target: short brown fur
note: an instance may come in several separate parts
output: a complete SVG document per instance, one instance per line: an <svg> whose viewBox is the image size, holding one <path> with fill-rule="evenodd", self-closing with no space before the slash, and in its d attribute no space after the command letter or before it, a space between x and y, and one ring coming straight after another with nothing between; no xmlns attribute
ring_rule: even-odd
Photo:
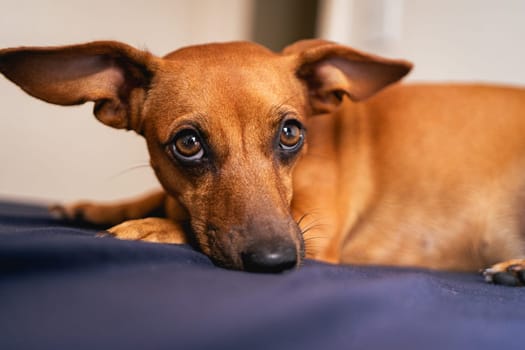
<svg viewBox="0 0 525 350"><path fill-rule="evenodd" d="M411 70L410 62L382 58L322 40L299 41L277 54L252 43L209 44L181 49L161 58L118 42L100 42L66 47L5 49L0 51L0 71L31 95L49 102L66 105L94 101L96 118L112 127L133 129L146 138L152 166L164 190L133 201L111 205L84 203L53 208L64 217L115 226L109 230L115 237L172 243L192 242L218 264L229 268L259 271L279 271L299 265L304 256L333 263L399 265L449 270L473 271L502 261L525 257L523 209L525 181L525 89L484 85L392 85ZM195 132L204 155L196 161L183 159L173 145L184 132ZM285 148L280 137L292 129L302 134L293 152ZM152 212L162 210L165 218L147 218ZM509 266L505 264L490 272L488 279ZM518 260L511 260L514 270Z"/></svg>

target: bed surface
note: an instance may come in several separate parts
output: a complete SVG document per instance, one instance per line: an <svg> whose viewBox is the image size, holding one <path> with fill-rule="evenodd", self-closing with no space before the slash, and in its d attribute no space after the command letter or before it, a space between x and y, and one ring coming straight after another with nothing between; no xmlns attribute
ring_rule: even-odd
<svg viewBox="0 0 525 350"><path fill-rule="evenodd" d="M43 207L0 201L0 349L310 349L525 349L525 288L515 288L485 284L479 275L381 267L334 266L308 261L298 270L278 275L254 274L216 268L206 257L186 246L120 241L110 237L95 238L96 229L68 225L51 219Z"/></svg>

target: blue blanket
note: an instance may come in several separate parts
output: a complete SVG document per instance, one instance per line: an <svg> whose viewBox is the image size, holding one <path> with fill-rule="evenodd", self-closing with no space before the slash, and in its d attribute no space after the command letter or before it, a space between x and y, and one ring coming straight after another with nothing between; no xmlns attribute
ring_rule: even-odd
<svg viewBox="0 0 525 350"><path fill-rule="evenodd" d="M0 349L233 349L525 349L525 288L515 288L485 284L479 275L381 267L334 266L308 261L298 270L278 275L253 274L217 268L203 255L184 245L153 244L95 237L96 229L68 225L52 220L42 207L0 202Z"/></svg>

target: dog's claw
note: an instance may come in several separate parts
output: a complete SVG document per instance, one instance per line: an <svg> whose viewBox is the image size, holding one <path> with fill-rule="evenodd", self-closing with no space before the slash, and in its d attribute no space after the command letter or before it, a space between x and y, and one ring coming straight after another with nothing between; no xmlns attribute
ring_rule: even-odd
<svg viewBox="0 0 525 350"><path fill-rule="evenodd" d="M101 231L97 233L96 233L95 237L98 238L113 237L113 235L107 231Z"/></svg>
<svg viewBox="0 0 525 350"><path fill-rule="evenodd" d="M86 209L86 204L72 205L63 205L57 204L49 207L48 210L51 216L57 220L76 221L85 221L85 217L84 213Z"/></svg>
<svg viewBox="0 0 525 350"><path fill-rule="evenodd" d="M49 213L52 217L53 218L59 220L64 220L68 218L68 216L64 207L65 206L59 205L53 205L48 208Z"/></svg>
<svg viewBox="0 0 525 350"><path fill-rule="evenodd" d="M494 265L489 268L485 269L482 273L484 277L486 282L491 283L508 286L525 286L525 259L515 259L499 263Z"/></svg>

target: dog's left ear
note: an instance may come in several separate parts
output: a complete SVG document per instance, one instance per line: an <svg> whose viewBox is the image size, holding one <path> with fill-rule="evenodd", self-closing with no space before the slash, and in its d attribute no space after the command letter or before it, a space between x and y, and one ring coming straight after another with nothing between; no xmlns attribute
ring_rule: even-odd
<svg viewBox="0 0 525 350"><path fill-rule="evenodd" d="M345 46L322 40L315 39L299 41L283 49L283 55L292 55L297 57L297 76L306 82L309 90L312 108L316 114L331 111L340 104L344 95L355 101L366 99L385 87L399 80L411 70L413 64L403 60L389 59L361 52Z"/></svg>
<svg viewBox="0 0 525 350"><path fill-rule="evenodd" d="M24 47L0 50L0 72L32 96L54 104L65 105L75 105L90 101L95 102L94 115L104 124L117 128L133 129L140 133L140 116L142 104L155 70L156 58L148 52L136 49L123 43L111 41L103 41L84 44L58 47Z"/></svg>

